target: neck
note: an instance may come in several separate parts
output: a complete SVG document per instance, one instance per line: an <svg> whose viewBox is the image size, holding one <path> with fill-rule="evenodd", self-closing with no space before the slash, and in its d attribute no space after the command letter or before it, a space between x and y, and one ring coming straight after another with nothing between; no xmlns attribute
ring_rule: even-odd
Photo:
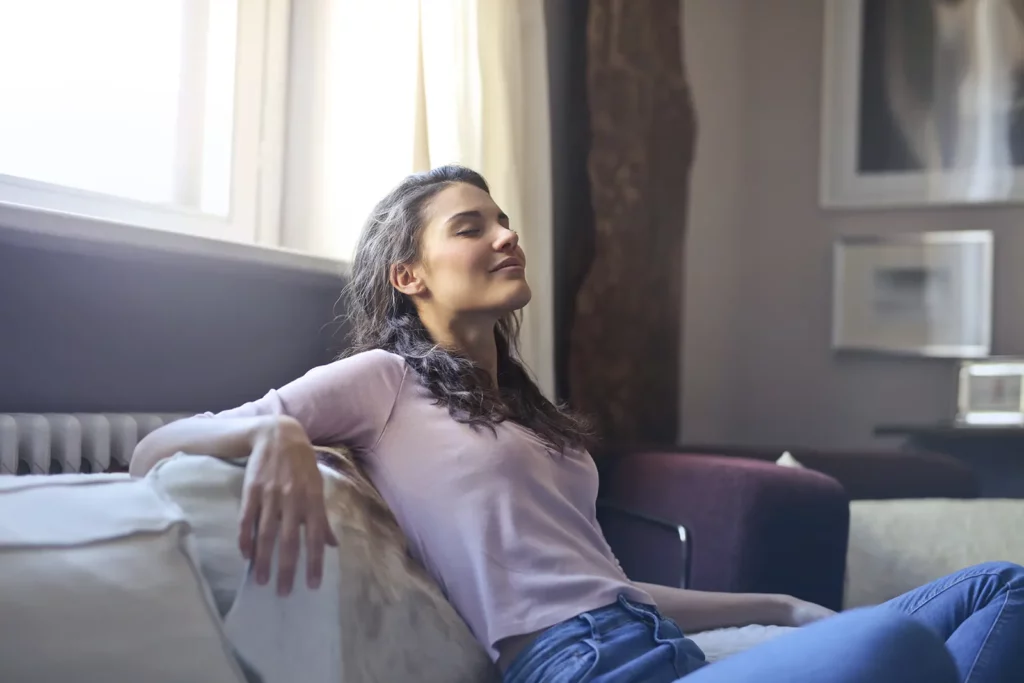
<svg viewBox="0 0 1024 683"><path fill-rule="evenodd" d="M497 374L498 356L494 330L496 321L492 319L460 320L442 319L423 310L419 310L421 320L435 342L443 347L457 351L471 360L488 374L494 387L498 386Z"/></svg>

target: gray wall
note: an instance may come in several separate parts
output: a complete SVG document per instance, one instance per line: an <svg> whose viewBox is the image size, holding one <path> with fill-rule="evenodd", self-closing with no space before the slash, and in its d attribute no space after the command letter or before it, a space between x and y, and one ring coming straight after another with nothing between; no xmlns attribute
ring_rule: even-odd
<svg viewBox="0 0 1024 683"><path fill-rule="evenodd" d="M229 407L257 397L332 357L344 345L343 329L331 324L342 278L288 267L201 256L16 232L0 227L0 412L85 412L118 411L185 412Z"/></svg>
<svg viewBox="0 0 1024 683"><path fill-rule="evenodd" d="M740 0L684 0L683 5L683 34L684 64L693 93L697 114L696 158L691 177L690 206L685 244L684 305L681 416L680 422L684 441L719 442L736 438L737 424L736 385L738 381L737 355L741 350L739 331L741 227L743 216L743 182L746 127L743 120L745 95L743 87L742 4Z"/></svg>
<svg viewBox="0 0 1024 683"><path fill-rule="evenodd" d="M1018 300L1024 289L1024 208L961 208L872 211L825 211L818 204L819 125L824 2L816 0L684 0L684 53L698 108L700 130L689 221L683 358L682 439L690 441L790 444L824 447L864 447L880 444L870 435L875 424L890 422L930 422L953 416L956 369L952 361L837 355L830 350L831 244L836 235L970 228L993 229L996 239L994 330L994 354L1024 354L1024 314Z"/></svg>

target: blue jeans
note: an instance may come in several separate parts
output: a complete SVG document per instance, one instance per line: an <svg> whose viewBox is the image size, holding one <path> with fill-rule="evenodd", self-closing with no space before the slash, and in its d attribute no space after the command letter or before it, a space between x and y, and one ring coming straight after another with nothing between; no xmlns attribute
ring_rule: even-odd
<svg viewBox="0 0 1024 683"><path fill-rule="evenodd" d="M708 666L698 647L683 635L674 622L661 616L653 606L637 604L620 597L618 603L583 614L548 629L514 659L504 677L504 683L669 683L685 676L685 683L998 683L1024 679L1024 568L1008 563L989 563L967 568L877 607L849 611L803 628Z"/></svg>

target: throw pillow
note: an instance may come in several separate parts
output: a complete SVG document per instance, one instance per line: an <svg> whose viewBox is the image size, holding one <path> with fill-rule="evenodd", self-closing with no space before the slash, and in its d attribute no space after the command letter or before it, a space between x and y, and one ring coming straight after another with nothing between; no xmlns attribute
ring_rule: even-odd
<svg viewBox="0 0 1024 683"><path fill-rule="evenodd" d="M227 617L227 632L243 657L260 673L266 683L295 680L353 683L411 680L427 683L480 683L500 680L496 668L428 573L408 553L405 538L387 506L346 449L319 449L328 517L339 546L325 561L323 585L317 592L305 589L304 573L300 570L293 595L283 599L274 594L276 567L267 586L259 586L243 571L235 577L233 589L242 584ZM226 566L225 557L237 551L237 527L243 469L209 457L178 455L153 469L154 483L173 499L181 498L186 515L196 526L200 549L213 550L218 556L201 559L203 566ZM216 502L187 491L191 480L197 486L211 478L224 482L204 492L222 497ZM206 575L222 583L213 589L227 594L233 586L221 573Z"/></svg>
<svg viewBox="0 0 1024 683"><path fill-rule="evenodd" d="M23 683L65 681L92 683L115 681L240 683L243 677L198 570L187 522L179 509L161 498L146 482L117 475L0 476L0 665L3 679Z"/></svg>
<svg viewBox="0 0 1024 683"><path fill-rule="evenodd" d="M238 548L239 512L244 472L244 461L226 461L208 456L193 456L179 455L159 463L146 477L155 489L180 507L193 530L200 569L210 588L218 611L223 618L230 609L246 572L246 562Z"/></svg>

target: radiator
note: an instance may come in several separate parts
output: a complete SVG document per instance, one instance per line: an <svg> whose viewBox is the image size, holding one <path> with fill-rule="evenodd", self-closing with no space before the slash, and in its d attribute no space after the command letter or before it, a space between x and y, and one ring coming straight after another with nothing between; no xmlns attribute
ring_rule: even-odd
<svg viewBox="0 0 1024 683"><path fill-rule="evenodd" d="M186 416L181 414L147 413L47 414L9 413L0 415L0 474L41 474L124 471L139 440L162 425Z"/></svg>

